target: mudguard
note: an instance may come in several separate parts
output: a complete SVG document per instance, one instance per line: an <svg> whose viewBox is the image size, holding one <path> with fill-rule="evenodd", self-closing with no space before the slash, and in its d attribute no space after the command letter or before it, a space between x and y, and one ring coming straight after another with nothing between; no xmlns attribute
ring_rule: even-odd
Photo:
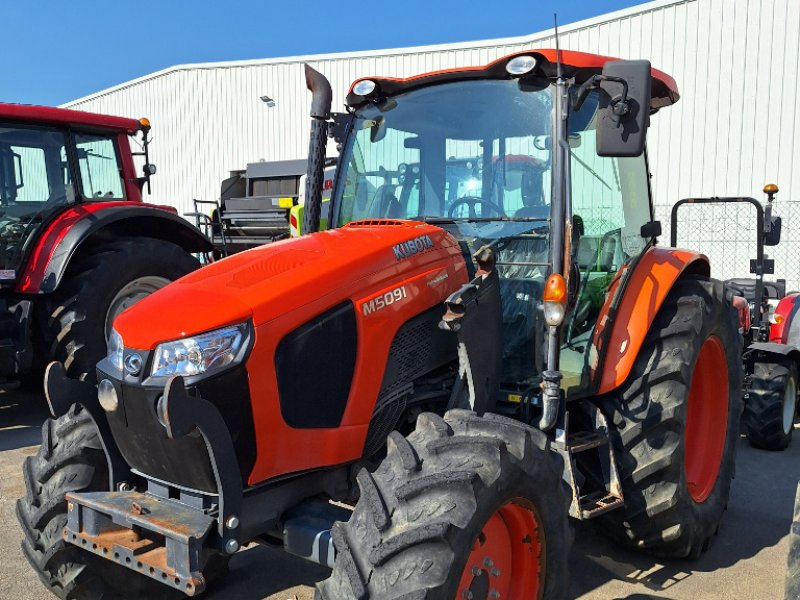
<svg viewBox="0 0 800 600"><path fill-rule="evenodd" d="M170 208L130 201L117 202L87 203L73 206L58 216L40 237L36 246L32 251L17 288L18 292L31 294L51 292L57 288L71 259L80 246L89 238L104 230L112 230L115 237L137 236L154 238L176 243L188 252L196 253L212 251L212 243L197 228L189 223Z"/></svg>
<svg viewBox="0 0 800 600"><path fill-rule="evenodd" d="M593 379L598 383L597 393L602 394L614 390L626 380L653 321L667 295L681 276L689 274L707 276L711 273L708 258L697 252L668 248L649 247L637 262L631 266L632 272L622 272L618 274L611 286L604 305L601 310L595 331L591 358Z"/></svg>
<svg viewBox="0 0 800 600"><path fill-rule="evenodd" d="M782 357L792 360L800 366L800 350L795 346L771 342L758 342L752 344L746 348L745 354L750 362L767 357L770 355Z"/></svg>

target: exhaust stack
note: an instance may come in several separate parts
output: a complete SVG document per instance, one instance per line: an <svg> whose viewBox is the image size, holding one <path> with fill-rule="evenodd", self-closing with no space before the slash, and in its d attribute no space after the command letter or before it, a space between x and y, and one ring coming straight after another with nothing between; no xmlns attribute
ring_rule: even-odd
<svg viewBox="0 0 800 600"><path fill-rule="evenodd" d="M308 163L302 231L304 234L314 232L319 229L324 167L325 163L328 132L328 124L332 101L332 88L326 77L305 63L304 67L307 87L312 93L311 115L312 119L308 158Z"/></svg>

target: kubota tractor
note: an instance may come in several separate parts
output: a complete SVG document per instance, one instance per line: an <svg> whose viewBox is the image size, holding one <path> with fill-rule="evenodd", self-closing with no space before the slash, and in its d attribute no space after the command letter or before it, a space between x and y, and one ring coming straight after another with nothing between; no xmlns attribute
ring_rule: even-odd
<svg viewBox="0 0 800 600"><path fill-rule="evenodd" d="M142 203L142 189L156 169L147 160L150 122L47 107L0 104L0 388L13 388L21 378L40 378L48 361L62 360L70 376L94 379L96 362L107 353L106 342L116 316L139 299L200 266L190 253L207 251L211 246L201 233L178 216L173 208ZM133 155L144 156L144 175L136 175ZM131 152L131 142L143 145L143 152Z"/></svg>
<svg viewBox="0 0 800 600"><path fill-rule="evenodd" d="M729 495L741 407L740 341L736 314L703 255L657 246L644 141L650 115L678 100L676 83L645 61L624 61L574 52L532 49L483 66L405 78L358 79L347 96L347 113L330 115L331 87L322 75L307 67L313 119L303 231L317 231L328 128L343 146L328 217L333 228L237 254L184 277L121 314L114 323L110 353L97 367L98 386L66 378L64 366L52 362L46 374L47 395L55 418L45 423L42 449L24 465L28 494L17 504L25 553L47 587L62 598L145 594L149 584L197 595L243 543L264 542L334 569L316 591L320 599L564 598L568 582L569 519L596 519L615 540L662 557L698 556L716 532Z"/></svg>

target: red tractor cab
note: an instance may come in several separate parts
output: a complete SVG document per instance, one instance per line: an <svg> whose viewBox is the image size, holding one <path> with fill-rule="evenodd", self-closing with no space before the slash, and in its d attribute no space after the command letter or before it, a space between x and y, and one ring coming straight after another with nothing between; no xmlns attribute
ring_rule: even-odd
<svg viewBox="0 0 800 600"><path fill-rule="evenodd" d="M106 342L113 318L132 303L200 265L191 254L210 250L208 239L169 207L143 203L142 193L155 169L148 159L149 121L86 113L57 108L0 103L0 387L14 387L21 377L41 372L41 367L54 358L68 362L72 376L93 375L95 362L106 353ZM144 158L143 170L138 174L133 159L137 154ZM131 140L143 150L132 152Z"/></svg>

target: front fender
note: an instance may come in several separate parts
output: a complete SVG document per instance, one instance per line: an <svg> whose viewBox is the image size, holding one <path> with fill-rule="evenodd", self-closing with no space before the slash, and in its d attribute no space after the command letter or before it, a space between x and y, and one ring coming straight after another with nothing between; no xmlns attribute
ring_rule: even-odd
<svg viewBox="0 0 800 600"><path fill-rule="evenodd" d="M208 252L212 250L212 244L197 228L175 213L165 208L140 202L105 202L78 204L61 213L47 228L41 236L31 254L17 289L20 293L49 293L57 288L74 254L85 241L102 231L106 231L116 238L136 236L156 238L175 243L188 252Z"/></svg>
<svg viewBox="0 0 800 600"><path fill-rule="evenodd" d="M651 325L669 292L680 277L685 274L707 276L711 273L708 258L697 252L667 248L650 247L632 267L633 271L617 278L610 289L599 316L594 336L593 352L597 352L592 376L594 381L599 381L597 393L604 394L616 389L627 379Z"/></svg>
<svg viewBox="0 0 800 600"><path fill-rule="evenodd" d="M128 483L131 479L130 469L120 452L111 432L106 415L98 400L97 388L92 384L75 379L68 378L63 364L59 362L51 362L46 369L44 379L44 387L46 399L53 417L57 418L66 413L73 404L80 404L94 421L107 460L109 473L109 486L111 491L117 490L120 483Z"/></svg>
<svg viewBox="0 0 800 600"><path fill-rule="evenodd" d="M771 325L769 338L771 342L775 342L781 344L789 344L800 347L800 319L795 319L800 309L800 294L791 294L781 299L776 307L773 317L773 321Z"/></svg>

